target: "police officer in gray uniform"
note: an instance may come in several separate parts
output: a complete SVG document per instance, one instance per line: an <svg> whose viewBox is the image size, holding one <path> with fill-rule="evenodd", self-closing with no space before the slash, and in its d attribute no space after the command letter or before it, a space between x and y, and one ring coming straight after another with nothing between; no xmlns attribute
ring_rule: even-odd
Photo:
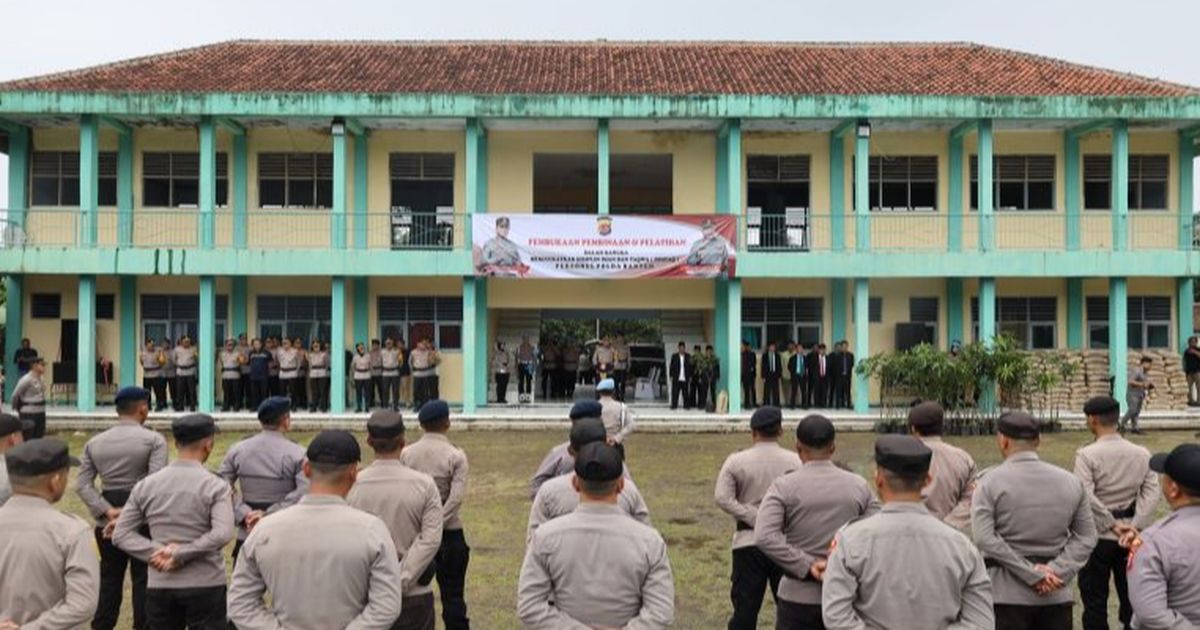
<svg viewBox="0 0 1200 630"><path fill-rule="evenodd" d="M909 410L908 421L910 433L922 441L933 453L930 471L931 481L923 490L924 504L931 513L951 526L964 531L969 530L971 500L976 474L976 466L971 454L942 440L944 425L944 410L938 402L927 401L914 406Z"/></svg>
<svg viewBox="0 0 1200 630"><path fill-rule="evenodd" d="M222 397L222 411L227 412L240 409L242 400L241 385L241 367L244 360L243 354L237 349L233 339L227 339L218 357L221 369Z"/></svg>
<svg viewBox="0 0 1200 630"><path fill-rule="evenodd" d="M310 482L310 492L294 506L265 517L247 537L241 559L234 570L228 598L228 612L232 623L240 630L327 630L333 628L387 630L401 614L401 566L387 526L376 516L349 506L345 500L357 477L361 451L354 437L346 431L328 430L318 434L308 446L303 469ZM264 594L270 592L271 605L264 603Z"/></svg>
<svg viewBox="0 0 1200 630"><path fill-rule="evenodd" d="M928 483L932 451L913 436L885 435L876 440L874 483L885 505L879 513L846 526L836 537L822 580L823 621L828 630L856 629L989 630L1008 627L995 625L988 577L982 556L965 535L935 518L923 504L921 488Z"/></svg>
<svg viewBox="0 0 1200 630"><path fill-rule="evenodd" d="M144 609L147 574L146 564L129 556L112 543L111 536L122 509L136 483L167 466L167 444L162 435L143 426L149 414L150 392L138 387L126 387L118 391L115 400L118 421L116 425L91 438L84 447L75 490L96 520L95 538L100 552L101 579L98 610L92 625L94 630L112 630L118 621L123 595L126 567L128 566L132 584L134 629L147 628ZM94 481L98 475L103 489L97 493Z"/></svg>
<svg viewBox="0 0 1200 630"><path fill-rule="evenodd" d="M4 504L12 494L5 463L5 453L12 448L23 443L22 424L17 417L3 412L0 416L0 507Z"/></svg>
<svg viewBox="0 0 1200 630"><path fill-rule="evenodd" d="M778 478L799 468L802 463L795 452L780 447L778 441L782 431L782 414L779 408L770 406L756 409L750 420L752 446L728 456L719 472L714 491L714 499L718 507L734 519L735 529L732 539L732 564L730 596L734 612L727 625L731 630L755 628L766 588L770 586L772 594L775 598L783 571L756 546L754 532L761 502L768 489Z"/></svg>
<svg viewBox="0 0 1200 630"><path fill-rule="evenodd" d="M803 418L796 429L796 448L803 465L779 478L770 485L762 501L753 533L753 541L766 561L778 566L783 575L776 599L777 617L775 627L785 629L822 628L821 582L831 544L837 531L847 523L875 513L881 508L862 476L839 468L831 459L836 449L834 424L824 416L815 414Z"/></svg>
<svg viewBox="0 0 1200 630"><path fill-rule="evenodd" d="M729 252L729 241L717 232L713 220L706 219L701 223L702 237L693 244L686 259L687 265L719 265L723 271L727 264Z"/></svg>
<svg viewBox="0 0 1200 630"><path fill-rule="evenodd" d="M1150 461L1150 468L1161 475L1162 492L1172 513L1145 530L1133 545L1135 549L1128 577L1130 597L1134 613L1133 627L1145 630L1193 630L1200 627L1200 444L1181 444L1169 453L1155 454Z"/></svg>
<svg viewBox="0 0 1200 630"><path fill-rule="evenodd" d="M665 543L657 531L631 519L616 505L623 484L623 461L617 449L601 441L584 446L576 459L574 485L580 494L580 503L575 512L547 523L535 531L528 545L518 584L517 613L525 627L534 630L560 630L564 628L621 628L658 629L668 627L674 620L674 585Z"/></svg>
<svg viewBox="0 0 1200 630"><path fill-rule="evenodd" d="M150 565L146 605L147 619L151 628L187 628L197 630L222 630L226 627L225 572L223 550L234 534L233 510L230 485L203 466L213 451L216 423L208 414L191 414L172 420L172 432L177 448L177 459L165 468L145 478L136 485L118 520L113 536L113 543L133 557ZM147 526L150 536L141 531Z"/></svg>
<svg viewBox="0 0 1200 630"><path fill-rule="evenodd" d="M997 420L997 443L1005 461L984 475L977 484L972 503L972 528L975 541L986 560L991 580L997 627L1022 629L1071 630L1073 594L1067 586L1088 560L1098 539L1091 511L1091 498L1078 478L1064 470L1040 460L1036 452L1041 438L1038 420L1025 412L1007 412Z"/></svg>
<svg viewBox="0 0 1200 630"><path fill-rule="evenodd" d="M166 359L156 345L153 339L147 339L143 350L139 355L139 359L143 372L143 387L153 392L156 412L167 408L166 385L163 373Z"/></svg>
<svg viewBox="0 0 1200 630"><path fill-rule="evenodd" d="M45 360L40 357L35 357L30 360L30 369L18 380L11 397L11 407L18 415L23 424L23 434L26 440L42 437L45 433L46 417L46 389L42 379L45 371Z"/></svg>
<svg viewBox="0 0 1200 630"><path fill-rule="evenodd" d="M570 451L570 441L568 440L551 448L540 464L533 476L530 483L530 499L535 498L541 485L552 479L572 472L574 468L574 458ZM586 418L602 418L603 407L600 402L589 400L575 402L568 413L573 427L577 421Z"/></svg>
<svg viewBox="0 0 1200 630"><path fill-rule="evenodd" d="M88 525L77 517L60 512L53 507L63 496L68 486L69 466L75 463L69 455L67 443L53 438L31 440L8 450L5 463L15 495L0 508L0 627L63 630L84 626L96 611L99 586L99 568Z"/></svg>
<svg viewBox="0 0 1200 630"><path fill-rule="evenodd" d="M1120 408L1117 400L1109 396L1096 396L1087 401L1083 408L1089 429L1096 438L1094 442L1078 450L1075 457L1074 472L1089 494L1099 539L1088 560L1079 573L1079 590L1084 609L1082 619L1084 630L1108 630L1108 601L1110 576L1116 587L1119 604L1119 619L1124 627L1129 625L1132 615L1126 584L1127 550L1119 545L1120 537L1131 531L1139 531L1151 525L1160 499L1160 492L1157 475L1149 469L1150 451L1123 438L1118 431Z"/></svg>
<svg viewBox="0 0 1200 630"><path fill-rule="evenodd" d="M491 267L514 267L521 264L520 252L518 246L507 237L510 226L510 221L508 217L498 217L495 223L496 236L488 240L484 245L481 252L480 269ZM500 270L504 275L511 272ZM493 274L499 271L492 269Z"/></svg>
<svg viewBox="0 0 1200 630"><path fill-rule="evenodd" d="M400 456L405 444L405 427L399 412L379 409L367 421L368 443L375 452L375 461L360 473L346 500L349 505L379 517L389 529L400 559L400 584L403 595L400 618L392 625L393 630L433 630L435 626L434 597L430 585L434 572L432 564L442 539L443 515L440 495L432 478L400 463Z"/></svg>
<svg viewBox="0 0 1200 630"><path fill-rule="evenodd" d="M306 450L284 436L291 426L290 401L286 397L274 396L262 402L258 410L258 418L262 427L259 433L234 444L229 449L217 472L232 486L236 484L241 491L234 495L234 515L238 530L238 541L235 545L233 555L236 560L247 536L264 516L295 504L308 490L308 481L302 467Z"/></svg>

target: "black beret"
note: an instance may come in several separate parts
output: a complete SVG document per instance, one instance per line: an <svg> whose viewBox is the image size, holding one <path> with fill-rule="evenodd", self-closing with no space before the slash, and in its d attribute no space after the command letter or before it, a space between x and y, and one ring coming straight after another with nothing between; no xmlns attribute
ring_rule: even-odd
<svg viewBox="0 0 1200 630"><path fill-rule="evenodd" d="M607 440L607 432L602 421L597 418L581 418L573 423L569 437L571 448L578 452L586 445L595 442L602 442Z"/></svg>
<svg viewBox="0 0 1200 630"><path fill-rule="evenodd" d="M424 424L440 420L444 418L449 418L450 414L450 410L448 405L444 400L438 399L433 399L424 403L420 409L418 415L418 419L419 423Z"/></svg>
<svg viewBox="0 0 1200 630"><path fill-rule="evenodd" d="M19 432L23 431L23 424L17 416L5 413L0 415L0 438Z"/></svg>
<svg viewBox="0 0 1200 630"><path fill-rule="evenodd" d="M176 441L183 444L189 444L214 435L217 430L216 423L211 415L200 413L194 413L175 418L171 425L172 434Z"/></svg>
<svg viewBox="0 0 1200 630"><path fill-rule="evenodd" d="M604 442L594 442L584 446L582 450L575 457L574 471L579 478L588 481L610 481L620 478L624 472L623 460L618 449Z"/></svg>
<svg viewBox="0 0 1200 630"><path fill-rule="evenodd" d="M750 428L756 430L763 429L778 424L782 423L782 412L778 407L772 406L764 406L755 410L750 419Z"/></svg>
<svg viewBox="0 0 1200 630"><path fill-rule="evenodd" d="M819 448L827 446L834 440L836 433L833 423L825 416L818 414L814 414L804 417L797 426L796 435L798 441L806 446Z"/></svg>
<svg viewBox="0 0 1200 630"><path fill-rule="evenodd" d="M1170 453L1160 453L1153 455L1148 465L1151 470L1168 476L1174 481L1185 488L1191 493L1200 492L1200 445L1191 443L1177 445Z"/></svg>
<svg viewBox="0 0 1200 630"><path fill-rule="evenodd" d="M941 405L934 401L926 401L915 405L910 408L907 417L909 425L915 427L941 427L944 423L944 411Z"/></svg>
<svg viewBox="0 0 1200 630"><path fill-rule="evenodd" d="M149 390L135 386L127 386L120 389L115 396L114 404L119 406L127 402L138 401L138 400L149 401L151 395Z"/></svg>
<svg viewBox="0 0 1200 630"><path fill-rule="evenodd" d="M275 423L291 411L291 400L282 396L272 396L262 401L258 408L257 413L259 421L265 423Z"/></svg>
<svg viewBox="0 0 1200 630"><path fill-rule="evenodd" d="M377 410L371 414L367 422L367 432L370 437L385 439L390 439L405 435L405 427L403 423L401 413L389 410Z"/></svg>
<svg viewBox="0 0 1200 630"><path fill-rule="evenodd" d="M325 430L318 434L309 445L306 452L307 459L312 463L322 464L345 465L361 461L361 450L359 444L352 434L344 430Z"/></svg>
<svg viewBox="0 0 1200 630"><path fill-rule="evenodd" d="M584 418L600 418L602 413L603 407L598 401L590 400L584 400L574 403L569 412L569 417L572 421Z"/></svg>
<svg viewBox="0 0 1200 630"><path fill-rule="evenodd" d="M1083 408L1084 415L1095 416L1106 414L1117 411L1119 411L1120 405L1116 399L1110 396L1104 395L1090 398L1085 404Z"/></svg>
<svg viewBox="0 0 1200 630"><path fill-rule="evenodd" d="M1026 440L1038 438L1040 434L1040 429L1038 420L1028 413L1019 411L1011 411L1001 415L997 421L996 425L998 433L1013 439L1022 439Z"/></svg>
<svg viewBox="0 0 1200 630"><path fill-rule="evenodd" d="M5 453L6 467L9 475L31 477L58 471L71 466L78 465L78 461L74 458L70 457L67 443L56 438L43 438L27 441L10 449Z"/></svg>
<svg viewBox="0 0 1200 630"><path fill-rule="evenodd" d="M912 436L893 434L879 437L875 444L875 459L878 466L891 472L903 475L923 475L929 472L932 456L932 450L918 439Z"/></svg>

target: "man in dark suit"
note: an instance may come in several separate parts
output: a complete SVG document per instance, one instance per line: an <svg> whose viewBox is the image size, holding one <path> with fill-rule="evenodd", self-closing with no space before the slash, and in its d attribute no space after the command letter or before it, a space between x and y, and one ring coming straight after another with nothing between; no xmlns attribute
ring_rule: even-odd
<svg viewBox="0 0 1200 630"><path fill-rule="evenodd" d="M830 355L833 375L833 408L851 409L851 386L855 361L855 357L849 350L848 341L843 340L835 344L835 352Z"/></svg>
<svg viewBox="0 0 1200 630"><path fill-rule="evenodd" d="M803 404L804 398L808 390L806 379L806 356L802 344L796 342L785 367L788 371L790 382L790 389L788 401L788 407L794 410L799 402Z"/></svg>
<svg viewBox="0 0 1200 630"><path fill-rule="evenodd" d="M778 407L780 394L780 381L783 371L783 365L775 343L769 343L766 351L762 354L760 371L763 381L763 404Z"/></svg>
<svg viewBox="0 0 1200 630"><path fill-rule="evenodd" d="M826 352L827 348L825 344L819 343L814 351L808 354L806 365L808 390L805 394L805 408L813 407L824 408L829 407L830 379L830 366Z"/></svg>
<svg viewBox="0 0 1200 630"><path fill-rule="evenodd" d="M691 355L687 354L685 342L679 341L677 348L677 353L672 355L668 375L671 392L671 410L677 409L680 397L682 397L684 409L691 408L690 390L694 369Z"/></svg>
<svg viewBox="0 0 1200 630"><path fill-rule="evenodd" d="M717 399L721 374L721 369L719 359L715 354L714 349L712 345L706 345L705 352L709 373L708 377L710 392L710 399L714 410L717 405ZM706 408L706 411L710 410Z"/></svg>
<svg viewBox="0 0 1200 630"><path fill-rule="evenodd" d="M756 382L757 358L755 352L751 349L748 341L743 341L741 352L741 382L743 403L744 407L748 409L757 407L756 400L756 390L755 386Z"/></svg>

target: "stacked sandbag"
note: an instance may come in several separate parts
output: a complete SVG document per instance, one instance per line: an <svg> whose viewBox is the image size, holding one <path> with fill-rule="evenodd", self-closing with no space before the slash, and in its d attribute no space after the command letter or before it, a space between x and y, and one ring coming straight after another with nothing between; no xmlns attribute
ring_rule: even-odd
<svg viewBox="0 0 1200 630"><path fill-rule="evenodd" d="M1130 350L1127 359L1127 367L1131 373L1137 368L1142 357L1151 358L1151 364L1147 372L1148 378L1155 388L1144 401L1143 409L1147 411L1187 410L1187 385L1183 374L1181 356L1169 350Z"/></svg>
<svg viewBox="0 0 1200 630"><path fill-rule="evenodd" d="M1081 351L1085 374L1086 390L1085 399L1094 396L1110 394L1110 385L1109 354L1107 350L1089 350Z"/></svg>

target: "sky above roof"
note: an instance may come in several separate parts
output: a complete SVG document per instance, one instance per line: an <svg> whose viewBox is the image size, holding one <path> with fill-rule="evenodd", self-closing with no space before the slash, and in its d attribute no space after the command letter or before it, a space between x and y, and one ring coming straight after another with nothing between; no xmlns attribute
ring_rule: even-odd
<svg viewBox="0 0 1200 630"><path fill-rule="evenodd" d="M444 0L422 3L381 0L340 0L336 3L313 0L206 0L202 3L163 0L150 4L133 0L108 0L104 2L31 2L20 0L4 6L5 24L20 26L5 29L5 54L0 56L0 81L65 70L228 39L530 39L852 41L969 41L1019 50L1200 87L1200 66L1188 50L1195 24L1200 22L1200 4L1194 0L1159 0L1152 9L1120 0L1091 0L1087 3L1039 0L974 1L952 0L860 0L850 3L804 0L746 0L719 2L712 0L610 0L584 3L555 0L520 0L508 4L481 0ZM0 155L0 200L7 200L7 160Z"/></svg>

